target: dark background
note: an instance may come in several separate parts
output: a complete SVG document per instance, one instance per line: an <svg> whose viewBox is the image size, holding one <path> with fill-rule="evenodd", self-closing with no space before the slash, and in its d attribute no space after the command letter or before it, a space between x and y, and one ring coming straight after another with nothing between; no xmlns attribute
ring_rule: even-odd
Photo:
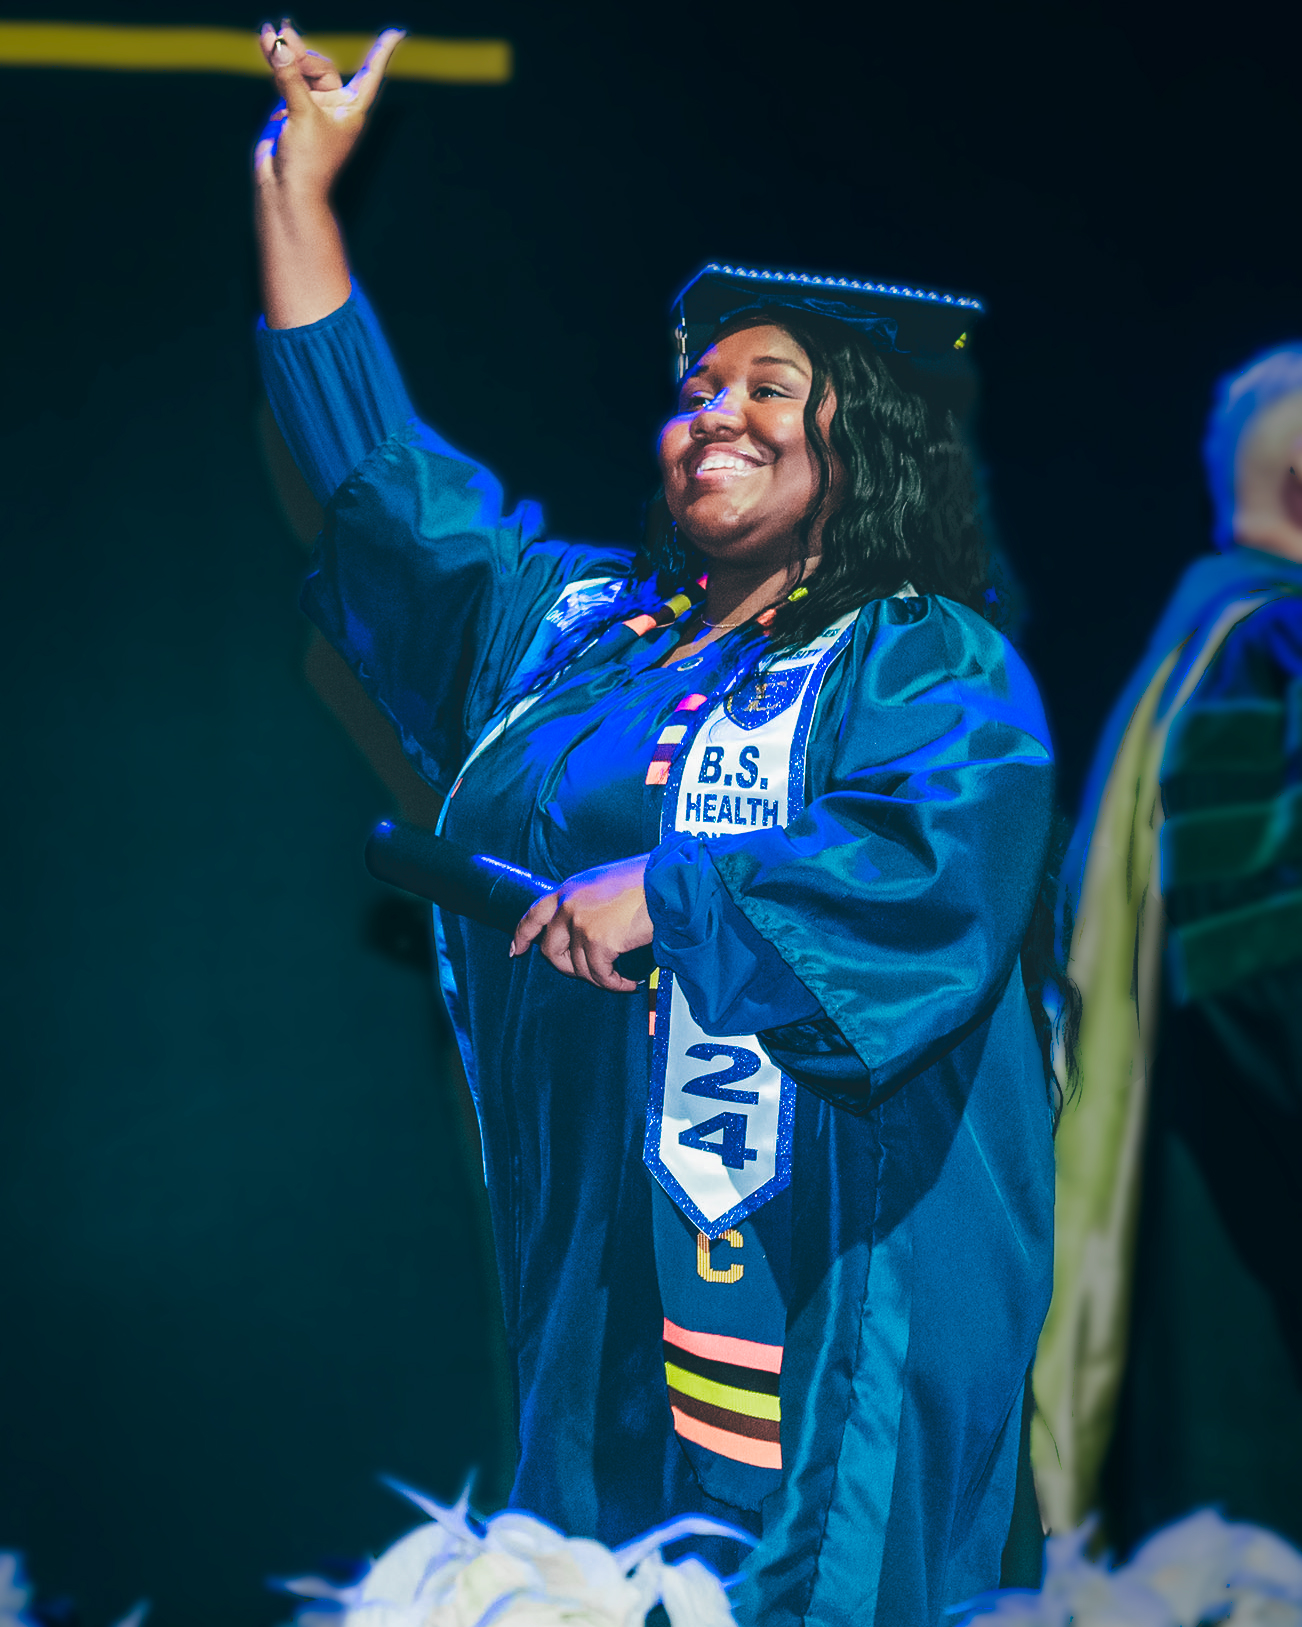
<svg viewBox="0 0 1302 1627"><path fill-rule="evenodd" d="M449 1498L475 1463L490 1505L508 1476L495 1328L473 1152L457 1107L446 1035L427 985L420 928L360 870L360 840L392 799L302 677L306 631L294 607L303 558L263 466L250 329L257 310L246 170L268 91L238 78L2 69L5 379L0 404L6 747L5 1081L0 1110L0 1546L22 1547L45 1594L72 1594L95 1625L150 1594L158 1627L252 1627L287 1615L261 1581L380 1546L413 1519L374 1479L383 1470ZM1207 545L1197 445L1213 379L1256 349L1299 333L1296 20L1260 7L1184 17L1168 6L563 6L411 0L398 12L323 0L304 31L405 24L421 33L507 36L518 68L507 88L392 84L340 199L357 268L383 315L421 410L522 494L543 497L559 534L628 537L653 479L649 450L669 397L666 300L705 258L894 278L981 293L991 312L974 345L985 379L979 430L996 529L1029 607L1022 644L1046 692L1070 808L1099 724L1181 567ZM190 13L124 2L43 12L62 19L256 26L259 16L222 0Z"/></svg>

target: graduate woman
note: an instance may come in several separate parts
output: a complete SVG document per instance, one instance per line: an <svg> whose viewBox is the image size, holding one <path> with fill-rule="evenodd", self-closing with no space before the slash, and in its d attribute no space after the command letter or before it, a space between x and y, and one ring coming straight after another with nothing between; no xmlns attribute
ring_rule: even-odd
<svg viewBox="0 0 1302 1627"><path fill-rule="evenodd" d="M444 979L480 1118L517 1407L519 1457L512 1501L574 1534L616 1543L667 1517L697 1510L749 1528L759 1539L732 1600L741 1623L935 1624L947 1608L998 1582L1014 1509L1024 1382L1049 1297L1053 1169L1049 1089L1020 953L1040 884L1052 798L1052 760L1038 695L1017 656L985 618L985 567L966 460L952 430L895 376L962 343L975 303L711 270L680 296L681 393L658 443L661 485L642 546L574 547L554 538L531 503L504 514L498 483L417 419L348 264L328 200L399 36L384 34L350 87L290 29L262 40L284 102L256 151L266 315L259 341L269 393L288 442L328 510L303 604L388 716L420 773L444 791L447 836L559 881L505 944L498 934L446 913L439 922ZM649 990L615 972L618 955L650 944L659 970Z"/></svg>

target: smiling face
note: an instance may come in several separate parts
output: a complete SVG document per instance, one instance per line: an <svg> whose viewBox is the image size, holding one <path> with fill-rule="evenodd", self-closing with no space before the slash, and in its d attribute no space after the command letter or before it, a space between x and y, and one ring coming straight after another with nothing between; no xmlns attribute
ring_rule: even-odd
<svg viewBox="0 0 1302 1627"><path fill-rule="evenodd" d="M659 458L667 505L674 519L700 551L712 559L749 568L777 569L792 560L801 527L819 493L819 464L805 433L804 414L812 384L811 362L802 347L781 327L767 325L740 329L717 340L682 382L678 412L664 427L659 442ZM818 411L818 424L825 436L837 404L829 389ZM807 551L817 553L818 526L812 528Z"/></svg>

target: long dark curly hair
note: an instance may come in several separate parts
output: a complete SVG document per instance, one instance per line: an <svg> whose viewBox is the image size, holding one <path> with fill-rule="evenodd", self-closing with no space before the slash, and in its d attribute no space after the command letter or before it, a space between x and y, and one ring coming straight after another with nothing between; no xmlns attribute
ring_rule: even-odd
<svg viewBox="0 0 1302 1627"><path fill-rule="evenodd" d="M713 340L756 326L779 326L803 348L811 364L811 387L804 411L805 434L819 470L819 487L799 533L792 539L792 578L807 590L779 606L768 630L768 648L798 647L847 611L911 585L919 594L941 594L992 618L996 614L988 552L979 518L977 486L971 458L951 413L937 410L895 376L908 360L879 351L867 336L831 317L775 303L750 309L722 325ZM708 561L679 536L661 491L648 506L644 539L633 569L635 578L686 581L708 569ZM819 567L801 582L803 560L820 517L823 521ZM836 408L826 437L817 416L829 390L835 394ZM830 513L835 457L844 469L844 484Z"/></svg>
<svg viewBox="0 0 1302 1627"><path fill-rule="evenodd" d="M991 581L991 561L980 519L979 493L971 455L942 399L924 400L904 353L881 352L869 336L832 317L776 303L751 308L721 325L710 342L754 326L779 326L803 347L811 363L811 387L804 411L805 432L819 470L819 487L791 547L791 580L783 595L804 589L776 607L763 636L756 625L752 661L778 649L797 648L847 611L911 585L918 594L943 594L998 624L1002 611ZM643 536L621 593L570 625L552 647L546 663L528 674L523 692L544 688L588 645L622 621L654 608L708 572L709 560L678 530L660 488L646 506ZM819 569L803 575L811 534L822 517ZM830 388L837 401L828 436L824 435L817 413ZM829 513L835 455L846 473L835 507Z"/></svg>
<svg viewBox="0 0 1302 1627"><path fill-rule="evenodd" d="M841 321L802 309L773 305L750 310L722 325L714 339L755 326L777 325L801 345L811 364L812 382L804 413L805 434L819 470L819 486L792 549L792 576L806 591L780 605L767 631L767 647L799 647L850 609L910 586L918 593L943 595L998 623L1001 609L992 585L991 557L980 520L979 492L972 460L951 410L918 394L905 357L878 349L871 339ZM1081 998L1056 957L1053 938L1054 908L1066 826L1060 815L1020 951L1022 977L1042 1057L1055 1125L1064 1099L1052 1063L1057 1041L1067 1079L1074 1083ZM687 580L709 563L680 542L662 492L648 506L646 531L634 575ZM802 582L801 567L820 516L824 517L818 568ZM835 394L836 409L825 436L817 415L829 389ZM828 513L835 457L845 472L835 509Z"/></svg>

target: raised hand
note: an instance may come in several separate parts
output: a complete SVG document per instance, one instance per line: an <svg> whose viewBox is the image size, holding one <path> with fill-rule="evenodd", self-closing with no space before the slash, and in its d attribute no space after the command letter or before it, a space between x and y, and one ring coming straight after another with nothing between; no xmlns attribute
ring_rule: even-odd
<svg viewBox="0 0 1302 1627"><path fill-rule="evenodd" d="M386 30L375 40L361 66L346 85L331 59L311 50L287 22L278 31L265 24L259 42L283 100L272 113L254 151L254 174L259 188L293 189L302 196L324 201L360 136L393 52L404 37L403 30Z"/></svg>
<svg viewBox="0 0 1302 1627"><path fill-rule="evenodd" d="M256 209L266 320L271 328L294 328L315 322L342 306L351 294L351 279L341 234L330 208L329 191L362 133L391 55L404 36L401 30L387 30L376 39L360 68L347 85L330 59L310 50L287 22L279 32L265 26L259 41L283 100L273 111L254 151Z"/></svg>

